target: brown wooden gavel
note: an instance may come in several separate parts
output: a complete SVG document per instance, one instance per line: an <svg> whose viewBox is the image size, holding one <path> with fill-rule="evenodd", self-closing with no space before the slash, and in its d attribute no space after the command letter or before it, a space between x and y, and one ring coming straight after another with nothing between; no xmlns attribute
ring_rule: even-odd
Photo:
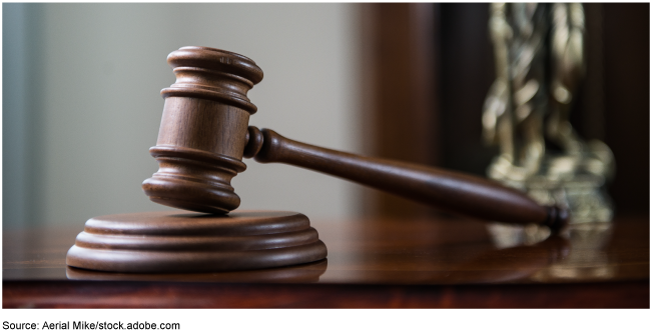
<svg viewBox="0 0 650 333"><path fill-rule="evenodd" d="M246 169L241 157L253 158L260 163L285 163L325 173L468 216L494 221L519 224L537 223L548 226L555 231L566 225L568 218L567 209L541 206L519 191L505 187L487 179L441 169L389 160L360 156L305 144L285 138L271 130L248 126L249 117L258 110L247 97L247 91L263 79L263 71L250 59L231 52L205 47L184 47L169 54L167 60L176 76L176 82L161 92L165 101L157 143L149 152L159 163L159 170L142 184L143 188L152 201L168 206L200 212L223 214L239 207L240 200L230 183L232 177Z"/></svg>

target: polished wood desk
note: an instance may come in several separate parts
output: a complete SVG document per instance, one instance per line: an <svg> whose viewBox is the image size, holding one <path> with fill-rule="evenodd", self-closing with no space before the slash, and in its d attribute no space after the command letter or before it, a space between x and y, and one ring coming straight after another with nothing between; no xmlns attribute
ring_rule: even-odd
<svg viewBox="0 0 650 333"><path fill-rule="evenodd" d="M573 231L565 238L554 236L534 244L497 248L484 223L468 220L442 217L428 220L389 220L311 221L330 250L327 259L316 263L278 269L202 274L118 274L94 272L71 268L65 265L65 254L84 225L23 230L3 230L3 307L40 308L313 308L649 308L648 270L648 217L618 218L610 225L601 224L589 230Z"/></svg>

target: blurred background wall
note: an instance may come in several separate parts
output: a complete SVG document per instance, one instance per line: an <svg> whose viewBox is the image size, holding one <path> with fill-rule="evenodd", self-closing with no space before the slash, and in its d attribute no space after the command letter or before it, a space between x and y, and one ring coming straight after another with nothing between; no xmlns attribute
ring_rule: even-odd
<svg viewBox="0 0 650 333"><path fill-rule="evenodd" d="M359 149L358 123L356 6L348 4L3 4L3 228L44 224L82 224L89 218L98 215L171 209L150 202L140 188L141 182L157 170L157 164L147 151L155 144L163 103L159 91L173 83L175 78L165 60L169 52L188 45L210 46L240 53L254 60L264 71L265 79L248 94L260 110L251 119L251 125L271 128L290 138L336 149L355 151ZM270 209L299 211L313 218L344 218L357 215L358 197L353 184L316 173L282 165L261 165L251 160L244 160L249 169L232 181L244 209Z"/></svg>
<svg viewBox="0 0 650 333"><path fill-rule="evenodd" d="M158 169L146 150L155 143L163 102L158 92L175 80L165 61L166 54L184 45L202 45L226 49L252 58L265 71L265 79L248 94L260 111L251 118L251 125L273 128L287 137L331 148L448 168L482 175L498 149L481 143L481 118L484 99L494 78L494 59L488 31L489 3L394 4L3 4L3 226L48 223L82 223L91 216L168 208L151 203L141 192L140 183ZM585 3L587 34L587 78L571 115L572 126L586 139L601 139L613 150L618 172L609 189L618 215L648 215L649 131L648 4ZM341 219L358 216L429 217L438 211L317 173L283 165L261 165L246 159L249 169L232 181L245 209L283 209L303 212L313 219Z"/></svg>

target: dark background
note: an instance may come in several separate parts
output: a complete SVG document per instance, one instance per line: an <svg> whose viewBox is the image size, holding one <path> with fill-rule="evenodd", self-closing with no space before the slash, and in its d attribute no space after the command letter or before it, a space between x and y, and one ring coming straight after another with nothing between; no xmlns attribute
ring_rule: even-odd
<svg viewBox="0 0 650 333"><path fill-rule="evenodd" d="M481 126L482 107L488 90L494 79L494 57L488 29L489 4L364 4L362 8L366 66L365 98L371 100L365 111L372 129L367 131L364 138L369 152L375 155L437 166L483 175L492 158L498 153L498 148L485 146L481 140ZM649 4L584 4L587 30L586 40L587 74L571 115L571 121L578 134L587 140L596 139L603 141L612 149L616 162L616 176L608 190L614 201L617 215L648 215L649 107ZM368 191L365 196L366 213L380 216L403 215L420 216L432 214L435 210L388 195Z"/></svg>

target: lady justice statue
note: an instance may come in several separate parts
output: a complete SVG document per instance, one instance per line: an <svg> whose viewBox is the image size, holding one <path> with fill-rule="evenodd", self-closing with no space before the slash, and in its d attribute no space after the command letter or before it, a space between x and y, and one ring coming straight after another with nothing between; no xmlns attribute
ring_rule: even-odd
<svg viewBox="0 0 650 333"><path fill-rule="evenodd" d="M585 72L584 48L585 19L582 4L552 4L512 3L492 5L489 27L495 51L496 67L496 79L490 89L484 105L483 117L484 139L491 144L499 145L500 153L488 168L488 177L526 192L535 200L543 204L560 204L570 209L573 224L588 222L606 222L611 220L613 208L603 188L613 177L615 165L611 150L602 142L595 140L586 142L576 134L569 121L569 116L575 96Z"/></svg>

